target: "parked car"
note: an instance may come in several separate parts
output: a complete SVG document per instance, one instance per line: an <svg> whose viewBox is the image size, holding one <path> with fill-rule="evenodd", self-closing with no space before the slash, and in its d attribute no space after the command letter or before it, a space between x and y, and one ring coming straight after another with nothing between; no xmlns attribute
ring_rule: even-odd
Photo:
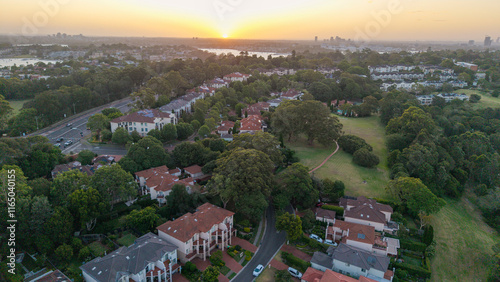
<svg viewBox="0 0 500 282"><path fill-rule="evenodd" d="M335 246L335 248L338 244L335 242L331 240L327 239L325 239L324 243L328 245Z"/></svg>
<svg viewBox="0 0 500 282"><path fill-rule="evenodd" d="M257 277L258 276L261 274L264 268L263 265L259 264L254 270L253 272L253 276Z"/></svg>
<svg viewBox="0 0 500 282"><path fill-rule="evenodd" d="M292 276L300 279L302 277L302 273L295 269L291 267L290 268L289 266L288 271Z"/></svg>
<svg viewBox="0 0 500 282"><path fill-rule="evenodd" d="M312 234L309 236L312 240L313 239L319 242L319 243L323 243L323 240L318 236L314 234Z"/></svg>
<svg viewBox="0 0 500 282"><path fill-rule="evenodd" d="M60 137L56 139L56 143L57 141L58 143L63 141L65 139L62 137Z"/></svg>
<svg viewBox="0 0 500 282"><path fill-rule="evenodd" d="M61 146L61 144L60 143L56 143L55 145L54 143L54 146L60 148Z"/></svg>
<svg viewBox="0 0 500 282"><path fill-rule="evenodd" d="M326 203L320 202L319 201L316 205L316 207L320 207L324 205Z"/></svg>
<svg viewBox="0 0 500 282"><path fill-rule="evenodd" d="M65 126L67 127L71 127L72 125L72 123L69 123Z"/></svg>
<svg viewBox="0 0 500 282"><path fill-rule="evenodd" d="M65 146L69 146L74 143L73 142L72 140L71 140L69 140L65 142L64 144Z"/></svg>

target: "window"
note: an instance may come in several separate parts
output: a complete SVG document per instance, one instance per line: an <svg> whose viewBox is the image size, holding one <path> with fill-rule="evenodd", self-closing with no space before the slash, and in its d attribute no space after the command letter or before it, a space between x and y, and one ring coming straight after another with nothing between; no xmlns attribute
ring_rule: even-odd
<svg viewBox="0 0 500 282"><path fill-rule="evenodd" d="M148 128L145 128L146 133L148 130Z"/></svg>
<svg viewBox="0 0 500 282"><path fill-rule="evenodd" d="M361 269L362 272L366 272L366 270L365 269Z"/></svg>
<svg viewBox="0 0 500 282"><path fill-rule="evenodd" d="M347 264L345 265L349 267L351 265L349 263L345 263Z"/></svg>

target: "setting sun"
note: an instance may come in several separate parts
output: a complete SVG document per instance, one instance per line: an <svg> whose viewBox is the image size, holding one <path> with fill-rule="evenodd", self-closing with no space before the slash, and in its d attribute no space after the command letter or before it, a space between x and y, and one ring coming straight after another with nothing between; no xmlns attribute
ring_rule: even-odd
<svg viewBox="0 0 500 282"><path fill-rule="evenodd" d="M222 37L224 38L228 38L228 35L227 34L223 34Z"/></svg>

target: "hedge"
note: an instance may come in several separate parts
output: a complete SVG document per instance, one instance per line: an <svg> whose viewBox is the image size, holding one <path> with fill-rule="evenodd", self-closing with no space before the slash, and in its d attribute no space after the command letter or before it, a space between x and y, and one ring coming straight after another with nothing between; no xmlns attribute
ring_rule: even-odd
<svg viewBox="0 0 500 282"><path fill-rule="evenodd" d="M427 247L427 245L423 243L413 241L405 239L400 239L400 244L402 249L405 249L420 252L424 253Z"/></svg>
<svg viewBox="0 0 500 282"><path fill-rule="evenodd" d="M431 276L431 272L421 267L416 266L409 264L401 263L397 263L397 262L393 264L395 267L400 269L405 270L411 275L416 276L423 278L430 278Z"/></svg>
<svg viewBox="0 0 500 282"><path fill-rule="evenodd" d="M339 206L329 205L322 205L321 208L323 209L335 211L337 215L342 216L343 216L344 210L344 208Z"/></svg>
<svg viewBox="0 0 500 282"><path fill-rule="evenodd" d="M303 273L311 266L311 263L305 261L301 259L296 257L292 254L286 252L282 252L281 255L282 259L284 260L286 264L292 267L297 269Z"/></svg>

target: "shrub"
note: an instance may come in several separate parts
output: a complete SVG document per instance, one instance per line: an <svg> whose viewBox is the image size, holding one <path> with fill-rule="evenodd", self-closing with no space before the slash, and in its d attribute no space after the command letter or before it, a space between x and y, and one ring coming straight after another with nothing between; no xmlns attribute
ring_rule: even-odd
<svg viewBox="0 0 500 282"><path fill-rule="evenodd" d="M344 210L345 209L339 206L328 205L324 205L320 207L323 209L335 211L337 215L342 216L343 216Z"/></svg>
<svg viewBox="0 0 500 282"><path fill-rule="evenodd" d="M212 265L215 266L220 267L225 266L225 262L222 259L222 251L220 250L213 252L209 259Z"/></svg>
<svg viewBox="0 0 500 282"><path fill-rule="evenodd" d="M420 252L424 253L427 247L427 245L423 243L411 241L411 240L404 239L400 239L401 248L418 252Z"/></svg>
<svg viewBox="0 0 500 282"><path fill-rule="evenodd" d="M302 272L305 272L311 265L310 263L298 258L291 254L286 252L282 252L281 255L281 256L284 260L286 264L292 267L297 269Z"/></svg>
<svg viewBox="0 0 500 282"><path fill-rule="evenodd" d="M249 233L251 232L251 229L248 227L244 227L243 231L244 229L244 232Z"/></svg>
<svg viewBox="0 0 500 282"><path fill-rule="evenodd" d="M358 150L353 154L353 160L355 164L365 167L373 167L379 164L380 160L379 160L378 156L377 156L369 151L365 148L362 148Z"/></svg>
<svg viewBox="0 0 500 282"><path fill-rule="evenodd" d="M338 143L340 148L346 152L350 154L352 154L358 150L362 148L366 148L368 151L372 151L372 147L368 144L366 142L364 139L354 135L344 135L339 138Z"/></svg>
<svg viewBox="0 0 500 282"><path fill-rule="evenodd" d="M236 245L235 248L235 250L240 251L242 250L242 247L240 245Z"/></svg>
<svg viewBox="0 0 500 282"><path fill-rule="evenodd" d="M423 235L422 242L428 246L432 243L433 239L433 229L432 225L427 225L424 229L424 233Z"/></svg>
<svg viewBox="0 0 500 282"><path fill-rule="evenodd" d="M184 272L185 271L191 272L190 273L198 271L197 270L197 268L195 264L189 261L188 261L183 268Z"/></svg>
<svg viewBox="0 0 500 282"><path fill-rule="evenodd" d="M481 96L477 94L471 94L469 98L469 101L472 103L476 103L480 101L481 100Z"/></svg>
<svg viewBox="0 0 500 282"><path fill-rule="evenodd" d="M431 272L421 267L415 266L410 264L402 263L394 263L394 266L398 269L404 270L408 272L408 274L419 277L424 278L430 278L431 274Z"/></svg>
<svg viewBox="0 0 500 282"><path fill-rule="evenodd" d="M86 246L86 247L81 248L78 255L78 259L84 261L88 261L92 259L92 255L89 247Z"/></svg>

